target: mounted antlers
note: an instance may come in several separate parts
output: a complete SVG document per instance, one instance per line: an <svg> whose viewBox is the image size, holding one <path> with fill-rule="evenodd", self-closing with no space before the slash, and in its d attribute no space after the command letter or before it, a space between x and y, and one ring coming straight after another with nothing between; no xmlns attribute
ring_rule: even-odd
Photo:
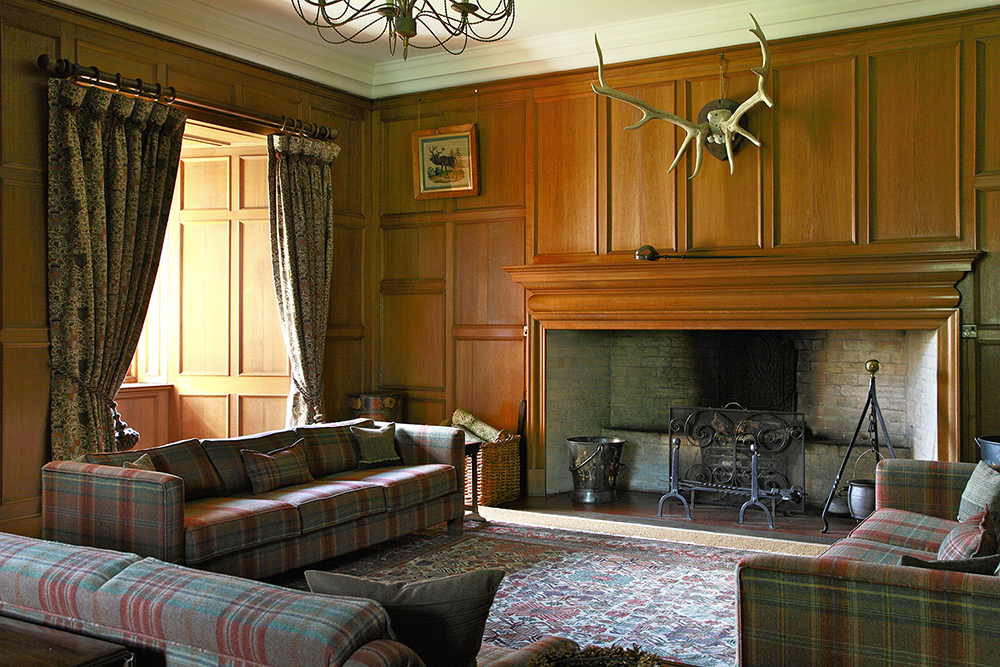
<svg viewBox="0 0 1000 667"><path fill-rule="evenodd" d="M598 76L601 86L592 84L592 88L598 94L629 103L644 112L641 120L625 129L637 129L650 120L657 119L667 120L685 130L686 136L667 172L673 171L693 138L696 149L695 166L690 178L694 178L700 171L705 143L725 144L727 158L730 164L730 173L734 173L733 156L733 136L740 135L760 147L759 140L739 125L740 118L760 101L771 107L774 102L765 90L771 67L767 41L757 21L751 14L754 26L750 31L760 42L763 59L762 67L750 69L759 77L758 91L732 111L721 109L711 111L706 122L696 124L670 113L654 107L634 96L619 91L608 86L604 76L603 56L596 34L595 41L599 62Z"/></svg>

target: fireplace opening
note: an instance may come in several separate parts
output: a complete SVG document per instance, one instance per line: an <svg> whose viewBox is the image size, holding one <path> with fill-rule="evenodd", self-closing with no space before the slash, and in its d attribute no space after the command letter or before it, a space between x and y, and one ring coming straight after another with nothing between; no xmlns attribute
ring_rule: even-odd
<svg viewBox="0 0 1000 667"><path fill-rule="evenodd" d="M870 378L864 367L867 359L879 359L881 368L876 378L878 399L896 457L937 459L937 330L793 330L768 332L705 330L551 330L546 331L544 365L546 467L545 484L547 496L573 489L566 448L568 437L605 436L626 439L617 487L622 490L662 492L669 487L669 420L672 407L723 407L732 402L747 408L765 408L803 413L805 426L805 505L813 508L823 506L864 409ZM859 457L868 445L866 420L842 480L873 477L874 456ZM765 340L790 351L792 362L759 363ZM888 453L880 431L881 452Z"/></svg>

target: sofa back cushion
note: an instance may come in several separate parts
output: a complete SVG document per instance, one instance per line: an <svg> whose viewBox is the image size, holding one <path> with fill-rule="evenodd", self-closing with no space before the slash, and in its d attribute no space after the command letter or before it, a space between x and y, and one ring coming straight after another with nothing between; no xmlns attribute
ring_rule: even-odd
<svg viewBox="0 0 1000 667"><path fill-rule="evenodd" d="M305 442L311 473L315 478L355 468L358 460L358 446L351 432L351 426L374 427L374 422L369 419L360 418L341 422L296 426L295 431Z"/></svg>
<svg viewBox="0 0 1000 667"><path fill-rule="evenodd" d="M184 482L185 496L186 501L217 495L220 489L220 480L212 463L198 440L190 439L148 449L86 454L82 457L85 462L121 467L127 462L133 462L147 454L156 471L171 474L182 478Z"/></svg>
<svg viewBox="0 0 1000 667"><path fill-rule="evenodd" d="M220 496L229 496L253 490L248 476L240 450L247 449L265 453L294 444L298 437L294 430L289 429L224 439L205 439L200 442L221 481Z"/></svg>

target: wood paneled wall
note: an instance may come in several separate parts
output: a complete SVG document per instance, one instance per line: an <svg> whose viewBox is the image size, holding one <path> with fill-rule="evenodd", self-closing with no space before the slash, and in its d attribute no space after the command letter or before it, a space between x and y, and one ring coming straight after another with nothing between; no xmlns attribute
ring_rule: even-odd
<svg viewBox="0 0 1000 667"><path fill-rule="evenodd" d="M366 230L371 208L371 102L366 100L43 2L23 0L0 0L0 216L0 299L0 513L0 530L37 535L39 528L41 466L49 459L48 391L49 387L46 267L47 96L46 75L35 63L42 53L176 88L180 91L252 111L301 119L338 128L342 153L336 165L337 243L336 276L327 335L326 376L327 414L332 418L348 417L346 394L368 390L371 385L371 313L366 294L367 282L358 278L373 261L374 251ZM249 392L235 410L246 415L267 415L274 398ZM265 133L267 129L192 113L190 117ZM234 431L259 431L260 420L237 419ZM169 418L177 425L176 406ZM259 234L247 242L262 242Z"/></svg>
<svg viewBox="0 0 1000 667"><path fill-rule="evenodd" d="M383 173L378 210L381 217L381 340L377 362L383 382L417 396L413 417L435 421L457 405L508 428L514 425L509 405L523 387L537 401L542 366L540 330L515 303L519 295L502 280L489 280L495 258L514 266L521 251L526 264L630 263L637 247L650 243L661 252L710 256L791 257L818 263L830 256L878 259L885 255L987 251L961 285L963 325L978 325L978 338L962 338L962 457L976 459L972 435L1000 431L1000 395L993 389L1000 374L1000 292L993 248L1000 229L1000 134L997 128L1000 67L1000 8L771 42L773 109L759 105L747 115L748 129L763 142L760 149L745 141L731 176L728 164L706 154L701 174L689 180L694 158L690 150L674 174L666 172L684 133L656 120L633 132L623 129L641 118L637 109L593 94L597 66L586 70L376 100L373 154ZM482 148L482 197L418 202L411 198L410 135L415 129L477 121ZM608 84L692 120L704 104L719 96L718 50L606 67ZM760 50L749 36L746 44L726 49L728 97L742 101L756 89ZM464 304L486 304L498 297L504 304L487 330L483 314L469 328ZM528 468L544 467L537 424L529 426ZM395 325L404 320L415 322L428 345L396 339ZM526 358L518 364L517 331L522 324L530 333ZM502 340L469 334L502 331Z"/></svg>

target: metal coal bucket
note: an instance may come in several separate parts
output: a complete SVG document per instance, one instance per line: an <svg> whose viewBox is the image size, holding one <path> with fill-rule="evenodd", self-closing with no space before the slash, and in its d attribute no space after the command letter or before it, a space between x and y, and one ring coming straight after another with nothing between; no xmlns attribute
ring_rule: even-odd
<svg viewBox="0 0 1000 667"><path fill-rule="evenodd" d="M1000 435L984 436L976 437L975 440L980 449L981 459L986 463L992 465L1000 465Z"/></svg>
<svg viewBox="0 0 1000 667"><path fill-rule="evenodd" d="M604 503L616 501L617 495L615 487L620 470L624 467L621 463L622 451L625 440L618 438L593 436L568 438L567 443L574 488L571 501L582 503Z"/></svg>

